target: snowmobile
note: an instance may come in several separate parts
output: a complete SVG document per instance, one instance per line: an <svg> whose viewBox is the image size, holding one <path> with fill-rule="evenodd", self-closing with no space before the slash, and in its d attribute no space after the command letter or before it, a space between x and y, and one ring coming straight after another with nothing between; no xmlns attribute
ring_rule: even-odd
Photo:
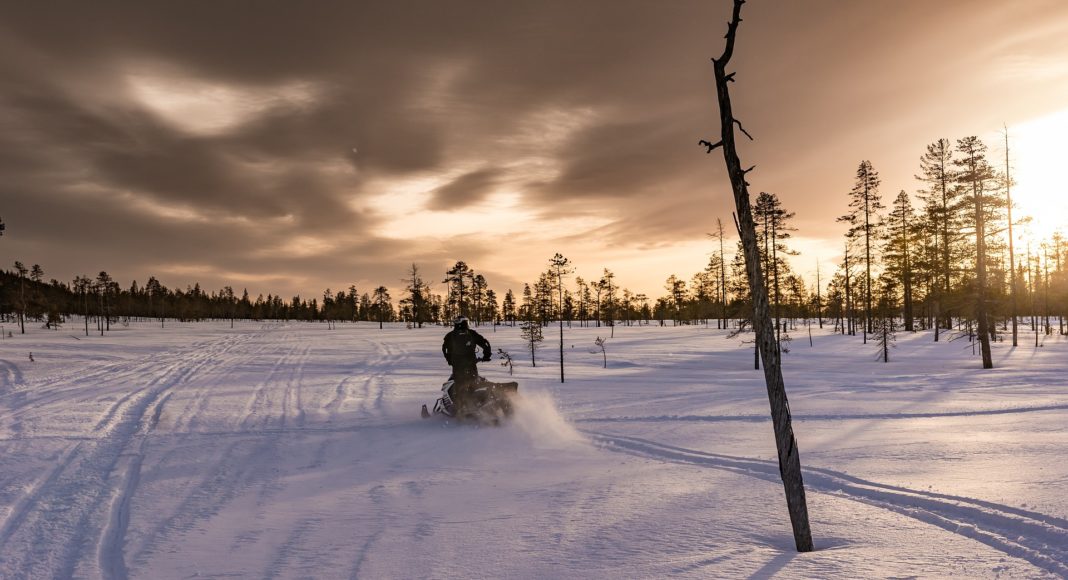
<svg viewBox="0 0 1068 580"><path fill-rule="evenodd" d="M504 420L512 416L514 412L514 402L518 395L518 382L493 382L476 375L466 380L466 386L452 378L443 383L440 396L434 404L432 413L428 409L426 404L422 404L421 415L425 420L433 416L464 423L472 423L482 425L498 425Z"/></svg>

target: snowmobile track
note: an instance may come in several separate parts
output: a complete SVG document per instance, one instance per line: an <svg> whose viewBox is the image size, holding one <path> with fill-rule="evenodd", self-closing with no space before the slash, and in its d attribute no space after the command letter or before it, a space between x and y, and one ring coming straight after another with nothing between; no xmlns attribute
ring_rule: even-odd
<svg viewBox="0 0 1068 580"><path fill-rule="evenodd" d="M93 575L87 568L86 550L96 547L95 563L104 578L125 578L127 574L123 553L131 500L140 479L141 449L153 423L153 415L174 389L184 384L241 342L241 338L227 337L193 351L183 349L157 354L154 359L157 372L146 386L133 389L110 406L91 430L93 437L72 446L56 467L13 506L0 529L0 553L4 553L19 577L67 577ZM36 410L30 405L19 410L26 412Z"/></svg>
<svg viewBox="0 0 1068 580"><path fill-rule="evenodd" d="M999 409L992 409L934 412L871 413L865 414L793 414L793 421L827 421L928 419L1018 414L1068 410L1068 404L1054 404L1052 405L1024 406ZM638 423L647 422L651 423L668 422L737 422L756 423L771 422L770 415L667 415L592 417L576 419L575 423Z"/></svg>
<svg viewBox="0 0 1068 580"><path fill-rule="evenodd" d="M804 467L805 486L812 491L829 494L888 510L944 529L953 533L976 540L1010 556L1022 559L1053 574L1068 576L1068 520L997 503L946 494L911 489L868 481L829 469ZM765 480L777 484L781 483L778 462L710 453L668 445L645 439L582 430L605 448L649 459L725 470Z"/></svg>

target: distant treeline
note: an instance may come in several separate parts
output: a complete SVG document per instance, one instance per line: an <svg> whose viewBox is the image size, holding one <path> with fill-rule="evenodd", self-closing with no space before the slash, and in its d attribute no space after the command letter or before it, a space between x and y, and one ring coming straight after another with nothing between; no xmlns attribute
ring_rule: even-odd
<svg viewBox="0 0 1068 580"><path fill-rule="evenodd" d="M836 332L886 337L895 331L933 330L936 341L941 330L953 329L993 338L1023 318L1036 334L1068 333L1068 244L1059 232L1044 240L1020 233L1028 218L1010 214L1011 177L995 169L981 140L969 136L952 144L944 138L928 146L919 166L918 209L903 188L887 209L882 202L880 177L870 161L859 163L854 187L843 195L844 214L837 220L848 225L841 262L828 279L817 265L814 285L792 270L790 257L799 255L789 245L794 214L786 210L776 193L761 192L753 203L762 267L780 339L801 320L832 324ZM687 324L716 322L717 328L745 328L751 312L742 251L728 253L723 220L717 220L709 263L689 279L673 275L664 282L665 295L652 297L622 287L608 268L597 280L570 279L570 266L558 268L553 257L536 281L524 284L518 295L509 288L500 296L482 275L460 260L445 275L446 294L436 293L417 265L412 264L397 304L384 285L362 293L354 286L339 291L325 290L321 297L236 294L232 286L205 292L198 283L183 289L165 287L155 278L123 288L104 271L93 277L79 276L69 283L45 279L43 268L15 263L15 271L0 271L0 318L24 325L27 320L56 327L71 315L81 315L101 333L122 319L194 320L219 319L403 322L413 326L445 323L461 313L477 325L566 320L569 324L607 326L648 322Z"/></svg>

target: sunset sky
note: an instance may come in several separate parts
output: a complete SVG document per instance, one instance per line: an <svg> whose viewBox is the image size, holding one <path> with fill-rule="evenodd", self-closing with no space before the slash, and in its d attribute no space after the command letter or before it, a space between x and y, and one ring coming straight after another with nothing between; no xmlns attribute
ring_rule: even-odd
<svg viewBox="0 0 1068 580"><path fill-rule="evenodd" d="M317 296L326 288L387 286L398 289L411 262L437 282L449 264L464 259L500 293L533 280L556 251L570 258L587 279L610 267L628 288L658 297L669 274L688 278L707 264L716 217L729 224L733 205L720 154L706 155L696 142L719 132L710 59L721 52L730 1L642 1L567 2L260 2L87 2L7 3L0 11L0 214L8 228L0 243L0 267L40 263L50 279L107 271L125 286L153 275L172 288L198 281L210 291L229 283L252 293ZM841 224L857 164L869 158L881 175L884 200L919 187L915 177L925 145L942 137L983 136L996 160L1003 160L1002 123L1008 124L1021 206L1031 214L1042 199L1060 208L1043 211L1037 230L1068 222L1063 166L1068 156L1068 6L1064 0L902 0L832 1L754 0L746 4L733 64L739 81L732 86L735 112L757 140L742 149L743 164L755 164L750 190L775 192L795 217L796 270L809 275L819 259L827 272L841 258Z"/></svg>

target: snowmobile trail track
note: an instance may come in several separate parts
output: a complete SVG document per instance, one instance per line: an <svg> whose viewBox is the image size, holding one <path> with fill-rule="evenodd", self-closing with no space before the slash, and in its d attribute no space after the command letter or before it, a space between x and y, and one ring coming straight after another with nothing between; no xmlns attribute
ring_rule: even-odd
<svg viewBox="0 0 1068 580"><path fill-rule="evenodd" d="M1068 525L1068 520L993 502L872 482L829 469L806 467L804 471L805 484L809 490L832 495L891 511L978 541L1006 554L1029 562L1037 567L1068 578ZM604 448L654 460L725 470L765 480L777 484L781 483L778 462L710 453L664 444L644 439L582 430Z"/></svg>
<svg viewBox="0 0 1068 580"><path fill-rule="evenodd" d="M302 399L302 389L307 363L309 358L310 346L306 344L299 351L294 364L290 365L289 374L285 383L285 389L282 397L279 423L281 429L285 430L290 424L297 428L303 426L305 415Z"/></svg>
<svg viewBox="0 0 1068 580"><path fill-rule="evenodd" d="M180 409L180 413L172 422L170 430L176 432L193 432L199 428L204 414L210 410L213 397L217 395L217 390L220 385L229 385L229 378L238 371L241 365L227 364L222 367L217 375L206 374L203 379L194 383L191 394L186 401L176 401L174 406ZM263 354L267 344L261 342L253 342L253 348L241 350L241 356L244 361Z"/></svg>
<svg viewBox="0 0 1068 580"><path fill-rule="evenodd" d="M149 410L156 410L172 391L218 360L218 356L240 343L232 337L227 337L194 352L184 349L156 355L155 366L165 369L153 377L147 386L135 388L105 411L101 420L89 428L92 437L72 446L56 467L37 485L17 501L0 529L0 551L16 577L57 577L92 576L97 571L85 566L99 567L99 573L107 578L125 578L127 574L123 553L131 500L138 486L141 463L141 449L153 423ZM86 552L96 546L96 559L88 560Z"/></svg>
<svg viewBox="0 0 1068 580"><path fill-rule="evenodd" d="M145 562L163 540L175 535L181 535L194 527L196 523L209 518L220 509L233 501L248 485L249 474L235 466L241 465L239 460L249 454L248 446L255 448L256 442L245 439L230 442L221 449L215 450L204 461L206 468L199 471L204 476L191 479L179 490L185 493L169 515L161 515L155 519L156 523L145 535L140 545L127 551L133 554L130 562L139 564ZM202 437L198 434L181 436L190 439L198 439Z"/></svg>
<svg viewBox="0 0 1068 580"><path fill-rule="evenodd" d="M41 496L42 491L52 485L62 471L66 469L84 442L79 442L69 447L60 454L55 466L49 471L24 494L9 510L0 528L0 554L11 536L30 512L34 509L34 505Z"/></svg>
<svg viewBox="0 0 1068 580"><path fill-rule="evenodd" d="M851 414L793 414L793 421L825 421L930 419L1018 414L1068 410L1068 403L1060 404L1012 407L999 409L990 409L951 411ZM667 415L592 417L575 419L576 423L621 423L702 422L716 423L721 422L737 422L756 423L771 422L770 415Z"/></svg>
<svg viewBox="0 0 1068 580"><path fill-rule="evenodd" d="M291 346L286 352L278 354L271 368L253 390L253 391L243 413L243 417L238 427L243 430L249 430L257 426L261 428L268 427L271 421L269 413L274 404L271 395L271 388L279 374L287 371L292 373L290 366L293 357L299 347ZM288 340L290 336L284 335L282 341Z"/></svg>
<svg viewBox="0 0 1068 580"><path fill-rule="evenodd" d="M119 492L113 500L109 520L102 533L98 557L100 569L103 577L110 580L123 580L129 577L124 555L125 537L129 522L131 500L134 492L138 486L143 458L143 454L139 451L127 459L126 464L120 471L123 475L124 482L121 486Z"/></svg>
<svg viewBox="0 0 1068 580"><path fill-rule="evenodd" d="M357 405L356 410L362 418L370 419L379 418L385 413L385 402L390 396L393 384L390 376L399 364L406 359L408 355L407 351L400 349L394 345L369 339L366 341L372 344L375 354L373 358L369 358L359 370L363 376L358 387L352 390L359 392L356 396ZM336 404L335 409L339 410L350 398L349 391L346 385L345 398Z"/></svg>

